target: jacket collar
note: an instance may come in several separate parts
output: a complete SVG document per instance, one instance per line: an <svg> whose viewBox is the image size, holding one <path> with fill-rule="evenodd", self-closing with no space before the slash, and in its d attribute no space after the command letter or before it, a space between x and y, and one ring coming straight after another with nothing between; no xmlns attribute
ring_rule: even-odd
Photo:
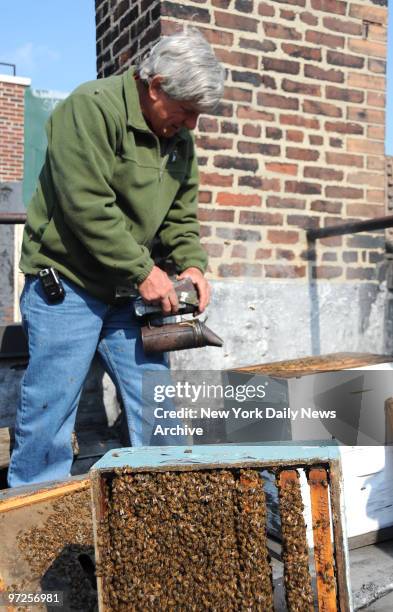
<svg viewBox="0 0 393 612"><path fill-rule="evenodd" d="M139 130L146 132L153 133L146 122L141 109L136 83L134 78L135 68L131 67L122 74L125 100L127 112L127 125ZM187 140L189 132L186 128L181 128L178 133L174 136L173 141L176 141L180 139Z"/></svg>

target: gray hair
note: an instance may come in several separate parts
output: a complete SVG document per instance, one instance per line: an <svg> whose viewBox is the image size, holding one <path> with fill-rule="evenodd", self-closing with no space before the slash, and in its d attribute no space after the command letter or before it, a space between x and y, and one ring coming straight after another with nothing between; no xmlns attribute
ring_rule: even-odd
<svg viewBox="0 0 393 612"><path fill-rule="evenodd" d="M160 75L163 79L161 86L163 91L172 99L192 102L198 112L207 112L215 108L222 97L224 88L224 69L218 61L210 45L197 29L188 27L185 31L161 38L141 61L138 67L139 78L146 84L156 75Z"/></svg>

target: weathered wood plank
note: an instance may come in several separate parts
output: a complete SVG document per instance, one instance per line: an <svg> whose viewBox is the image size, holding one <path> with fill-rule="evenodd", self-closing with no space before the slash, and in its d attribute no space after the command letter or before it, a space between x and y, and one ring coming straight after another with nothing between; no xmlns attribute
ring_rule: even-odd
<svg viewBox="0 0 393 612"><path fill-rule="evenodd" d="M233 371L238 372L269 375L269 376L281 378L291 378L311 374L355 368L384 363L393 362L393 357L390 355L384 355L364 353L354 353L340 352L318 356L305 357L297 359L280 361L266 364L252 365L234 369Z"/></svg>
<svg viewBox="0 0 393 612"><path fill-rule="evenodd" d="M329 508L328 477L326 468L313 468L309 471L308 478L310 489L312 516L312 521L314 541L314 558L317 582L318 602L320 612L337 612L337 598L334 568L334 562L333 549L331 541L331 530Z"/></svg>

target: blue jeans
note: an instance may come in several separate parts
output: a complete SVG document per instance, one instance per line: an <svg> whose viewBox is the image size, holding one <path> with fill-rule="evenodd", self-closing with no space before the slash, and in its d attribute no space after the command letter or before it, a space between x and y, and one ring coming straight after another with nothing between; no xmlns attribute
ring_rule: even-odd
<svg viewBox="0 0 393 612"><path fill-rule="evenodd" d="M71 439L78 404L83 384L96 350L123 400L131 442L133 446L147 445L151 443L151 428L146 426L142 395L142 379L144 371L169 371L165 354L160 353L147 357L144 353L141 340L140 324L133 314L131 299L123 306L110 306L93 297L70 281L62 279L66 294L62 302L53 304L47 302L38 278L28 275L21 298L22 321L28 337L30 360L22 381L21 399L16 419L15 442L8 473L8 482L10 487L63 478L69 475L73 457ZM163 444L180 444L185 442L179 436L175 439L169 437L156 443Z"/></svg>

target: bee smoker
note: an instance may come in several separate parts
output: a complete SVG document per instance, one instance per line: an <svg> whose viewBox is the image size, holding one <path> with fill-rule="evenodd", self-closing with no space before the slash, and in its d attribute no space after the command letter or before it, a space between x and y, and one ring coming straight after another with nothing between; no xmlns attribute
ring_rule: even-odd
<svg viewBox="0 0 393 612"><path fill-rule="evenodd" d="M198 308L198 295L190 278L174 281L174 286L179 302L179 313L175 315L164 316L159 305L146 304L140 296L134 300L134 310L136 315L142 318L144 324L141 330L143 347L146 354L158 352L164 352L209 346L221 347L224 341L197 318Z"/></svg>

